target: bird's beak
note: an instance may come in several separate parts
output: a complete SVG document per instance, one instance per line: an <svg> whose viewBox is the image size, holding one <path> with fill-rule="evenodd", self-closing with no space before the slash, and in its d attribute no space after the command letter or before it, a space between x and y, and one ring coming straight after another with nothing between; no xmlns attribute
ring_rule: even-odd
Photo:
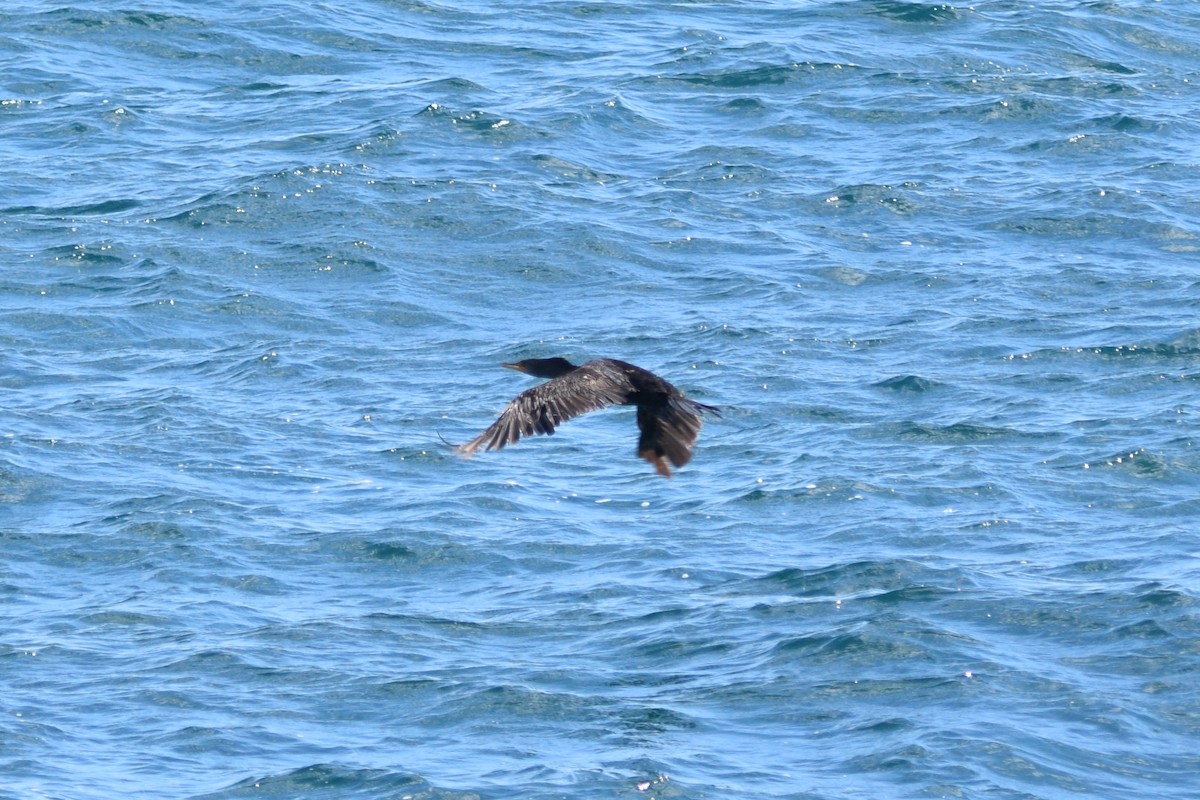
<svg viewBox="0 0 1200 800"><path fill-rule="evenodd" d="M524 367L519 363L502 363L501 365L502 367L512 369L523 372L525 371Z"/></svg>

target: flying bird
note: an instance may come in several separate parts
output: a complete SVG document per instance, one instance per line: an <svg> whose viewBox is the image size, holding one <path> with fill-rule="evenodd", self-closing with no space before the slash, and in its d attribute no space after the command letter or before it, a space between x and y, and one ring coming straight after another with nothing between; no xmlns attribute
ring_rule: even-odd
<svg viewBox="0 0 1200 800"><path fill-rule="evenodd" d="M620 360L603 358L591 360L577 366L562 357L544 359L529 359L501 365L548 381L523 392L510 402L492 425L472 441L455 448L463 457L469 457L479 450L498 450L522 437L537 434L553 435L557 426L579 415L613 405L632 405L637 407L637 422L640 432L638 455L653 464L659 475L671 478L669 462L678 468L690 462L693 447L702 426L701 415L707 413L719 414L718 408L691 400L667 381L647 370Z"/></svg>

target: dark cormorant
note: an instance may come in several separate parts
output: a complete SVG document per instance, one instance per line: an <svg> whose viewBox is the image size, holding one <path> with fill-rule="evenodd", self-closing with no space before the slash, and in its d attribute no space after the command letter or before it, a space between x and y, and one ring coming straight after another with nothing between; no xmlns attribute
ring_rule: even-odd
<svg viewBox="0 0 1200 800"><path fill-rule="evenodd" d="M659 474L671 478L668 460L676 467L683 467L691 458L691 449L702 426L701 413L719 414L719 409L689 399L671 384L648 370L616 359L594 359L577 366L560 357L544 359L527 359L502 366L549 380L520 394L508 404L496 421L474 440L456 448L465 458L480 450L497 450L533 434L553 434L557 426L576 416L612 405L636 405L639 431L638 455L653 464Z"/></svg>

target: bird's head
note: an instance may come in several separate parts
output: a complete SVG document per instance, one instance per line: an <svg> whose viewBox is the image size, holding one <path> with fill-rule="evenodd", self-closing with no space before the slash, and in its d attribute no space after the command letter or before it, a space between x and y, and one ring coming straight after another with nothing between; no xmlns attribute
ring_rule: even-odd
<svg viewBox="0 0 1200 800"><path fill-rule="evenodd" d="M517 370L535 377L546 378L554 378L572 371L577 367L564 358L558 357L543 359L525 359L517 362L501 364L504 367Z"/></svg>

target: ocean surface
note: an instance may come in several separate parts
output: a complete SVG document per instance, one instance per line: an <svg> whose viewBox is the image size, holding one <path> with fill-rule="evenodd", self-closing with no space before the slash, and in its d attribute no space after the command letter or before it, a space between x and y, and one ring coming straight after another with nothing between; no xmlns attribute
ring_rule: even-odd
<svg viewBox="0 0 1200 800"><path fill-rule="evenodd" d="M1200 798L1200 5L1170 2L685 2L533 0L529 2L13 0L0 7L0 799L471 799ZM470 440L531 380L499 363L549 355L622 358L656 371L723 416L707 420L692 462L666 481L635 455L635 413L619 408L573 420L556 434L463 461L445 444Z"/></svg>

